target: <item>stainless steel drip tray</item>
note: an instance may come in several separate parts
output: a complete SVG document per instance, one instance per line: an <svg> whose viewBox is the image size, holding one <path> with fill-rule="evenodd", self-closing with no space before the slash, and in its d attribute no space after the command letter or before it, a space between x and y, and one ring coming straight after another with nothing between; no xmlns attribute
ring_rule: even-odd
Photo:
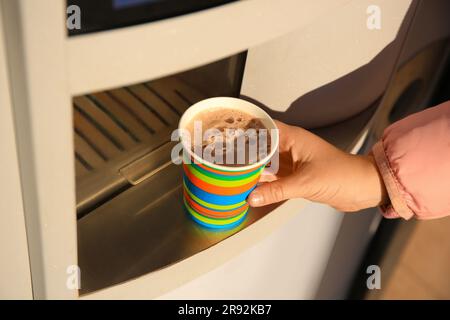
<svg viewBox="0 0 450 320"><path fill-rule="evenodd" d="M258 220L273 210L274 206L250 210L246 220L240 227L226 231L215 231L203 228L190 219L184 210L182 199L181 180L182 176L181 167L172 164L139 184L132 187L93 211L78 221L78 249L79 265L81 269L81 295L132 279L164 267L191 256L219 242Z"/></svg>

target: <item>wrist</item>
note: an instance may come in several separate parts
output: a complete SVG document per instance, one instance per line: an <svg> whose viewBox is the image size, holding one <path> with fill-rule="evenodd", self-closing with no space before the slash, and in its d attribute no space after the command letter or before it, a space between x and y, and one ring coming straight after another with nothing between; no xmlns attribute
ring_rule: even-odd
<svg viewBox="0 0 450 320"><path fill-rule="evenodd" d="M368 186L368 194L372 201L372 206L379 206L387 204L389 200L388 194L381 174L379 170L375 160L372 154L371 154L361 156L366 163L366 167Z"/></svg>

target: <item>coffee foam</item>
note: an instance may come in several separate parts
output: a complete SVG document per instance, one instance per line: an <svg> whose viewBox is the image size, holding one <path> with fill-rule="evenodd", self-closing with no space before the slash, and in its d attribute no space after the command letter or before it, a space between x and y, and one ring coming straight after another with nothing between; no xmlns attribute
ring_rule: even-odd
<svg viewBox="0 0 450 320"><path fill-rule="evenodd" d="M256 162L260 160L260 155L258 151L255 157L250 157L250 149L257 150L261 147L261 141L267 146L267 153L270 153L270 132L267 131L267 140L257 140L262 128L268 130L261 120L243 111L227 108L216 108L212 110L206 110L196 115L185 128L191 133L192 149L195 153L194 136L194 130L196 121L201 121L202 138L201 145L202 155L206 152L210 152L211 156L216 157L215 152L219 149L215 148L218 136L205 137L204 133L209 129L215 129L220 132L222 141L228 143L223 143L223 147L220 151L223 155L221 162L212 161L215 163L231 166L247 165ZM235 154L230 158L234 159L234 163L227 163L227 155L230 151ZM246 139L242 150L242 144L238 143L239 139ZM255 133L253 140L247 134L252 132ZM241 163L236 163L239 158ZM234 145L230 149L230 143ZM239 156L240 152L244 156ZM254 129L253 131L248 129Z"/></svg>

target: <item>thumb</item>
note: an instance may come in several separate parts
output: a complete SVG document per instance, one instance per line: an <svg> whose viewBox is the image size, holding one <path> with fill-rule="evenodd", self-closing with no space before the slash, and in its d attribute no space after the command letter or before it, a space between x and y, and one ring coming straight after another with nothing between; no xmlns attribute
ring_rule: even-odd
<svg viewBox="0 0 450 320"><path fill-rule="evenodd" d="M282 201L288 199L293 198L298 196L299 190L295 183L295 176L288 176L271 182L263 183L253 190L250 194L248 198L249 205L253 207L257 207L266 205Z"/></svg>

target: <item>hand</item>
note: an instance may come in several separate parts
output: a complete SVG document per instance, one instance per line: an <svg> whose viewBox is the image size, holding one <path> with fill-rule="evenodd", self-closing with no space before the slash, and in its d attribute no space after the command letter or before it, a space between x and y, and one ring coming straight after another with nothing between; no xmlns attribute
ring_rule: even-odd
<svg viewBox="0 0 450 320"><path fill-rule="evenodd" d="M257 207L293 198L302 198L330 205L340 211L356 211L384 204L387 200L387 193L374 160L372 156L354 155L342 151L310 132L301 128L292 126L276 121L279 130L280 140L279 148L280 154L280 167L276 176L262 175L261 181L267 181L258 186L249 196L248 200L251 206Z"/></svg>

